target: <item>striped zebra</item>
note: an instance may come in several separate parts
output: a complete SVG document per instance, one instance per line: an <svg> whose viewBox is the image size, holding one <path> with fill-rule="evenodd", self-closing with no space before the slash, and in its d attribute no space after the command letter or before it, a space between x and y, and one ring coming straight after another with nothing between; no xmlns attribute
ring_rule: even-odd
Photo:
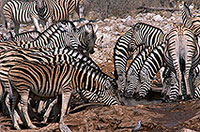
<svg viewBox="0 0 200 132"><path fill-rule="evenodd" d="M97 37L96 34L98 30L97 24L95 27L92 24L88 23L87 23L79 27L75 33L76 34L75 37L76 35L79 39L81 43L81 47L80 45L79 50L83 52L83 54L86 54L84 55L89 56L89 53L92 54L94 53L94 48Z"/></svg>
<svg viewBox="0 0 200 132"><path fill-rule="evenodd" d="M25 40L19 41L17 45L23 48L43 47L49 48L58 47L70 47L78 50L83 54L87 56L89 56L89 53L93 53L94 51L94 47L96 39L96 34L97 28L93 27L93 25L89 24L90 23L84 25L77 29L73 23L74 22L68 21L62 21L52 25L47 29L44 32L40 33L38 37L33 40L35 41L27 41ZM23 34L18 36L19 39L27 36L31 36L33 34L27 33L21 33Z"/></svg>
<svg viewBox="0 0 200 132"><path fill-rule="evenodd" d="M180 8L182 12L182 16L183 24L194 32L195 35L198 36L199 42L200 40L200 15L198 16L192 16L191 12L190 14L190 9L192 8L188 7L189 6L185 3L187 2L183 2L179 5L179 9Z"/></svg>
<svg viewBox="0 0 200 132"><path fill-rule="evenodd" d="M8 1L3 7L3 13L5 21L6 27L6 28L11 29L11 23L14 23L14 31L16 34L20 32L19 31L20 24L23 24L34 23L37 30L37 31L41 32L41 30L39 26L39 20L38 11L42 9L46 10L44 9L46 8L41 6L44 5L41 3L44 3L44 0L39 0L31 2L26 2L15 0L11 0L13 1Z"/></svg>
<svg viewBox="0 0 200 132"><path fill-rule="evenodd" d="M158 28L144 23L136 23L134 26L118 39L115 45L114 50L114 75L117 81L119 89L119 91L123 92L124 91L126 79L125 78L126 70L127 60L133 56L134 52L137 48L138 46L145 45L145 47L148 47L158 42L163 41L165 40L166 36L161 29Z"/></svg>
<svg viewBox="0 0 200 132"><path fill-rule="evenodd" d="M28 60L34 61L40 63L50 63L48 62L55 63L65 61L65 55L71 56L72 57L78 61L87 63L89 65L97 70L101 70L100 69L98 66L92 59L81 54L77 51L67 48L62 48L44 49L40 48L34 49L29 49L31 50L25 49L19 49L21 48L16 49L10 48L12 49L3 52L0 56L0 73L1 87L3 87L4 91L4 93L2 93L5 101L1 101L4 102L5 102L5 107L9 108L9 102L7 94L9 92L8 79L8 72L11 67L15 65L16 64L12 62L14 61L19 62L25 60L27 61ZM54 58L54 60L50 59L49 58L53 56Z"/></svg>
<svg viewBox="0 0 200 132"><path fill-rule="evenodd" d="M83 7L84 3L83 0L76 0L75 3L75 7L74 12L73 12L70 14L68 14L72 17L71 18L72 21L74 17L74 13L76 13L77 14L79 19L83 17L82 14L83 16L84 5Z"/></svg>
<svg viewBox="0 0 200 132"><path fill-rule="evenodd" d="M49 20L53 22L54 23L55 23L61 20L69 20L69 15L71 14L78 9L77 7L82 0L46 0L47 9L48 11L45 16L39 15L41 16L39 17L45 21L49 21Z"/></svg>
<svg viewBox="0 0 200 132"><path fill-rule="evenodd" d="M142 67L140 71L140 73L141 87L138 87L136 90L137 95L138 93L139 98L143 98L148 94L149 90L151 90L152 85L152 81L157 72L163 67L165 62L164 57L164 51L166 46L166 42L161 42L163 43L154 48L147 58Z"/></svg>
<svg viewBox="0 0 200 132"><path fill-rule="evenodd" d="M168 57L164 57L168 59L167 60L168 66L176 73L179 84L179 96L183 97L181 96L183 95L182 90L182 77L183 75L184 79L186 87L186 93L189 98L192 98L193 96L191 92L191 88L192 89L189 84L189 77L191 76L190 71L198 64L199 60L199 46L197 42L196 38L193 32L188 28L181 24L179 25L178 25L172 29L170 31L168 35L168 43L166 47L166 53Z"/></svg>
<svg viewBox="0 0 200 132"><path fill-rule="evenodd" d="M89 54L93 54L94 52L94 48L97 37L96 35L97 29L97 27L94 27L92 24L88 23L81 26L74 31L70 32L72 34L66 34L66 32L62 32L58 30L58 32L54 32L52 36L50 37L49 41L50 45L46 46L47 48L60 47L65 47L67 43L68 45L66 46L73 48L77 50L81 53L87 56L89 56ZM71 39L67 40L70 41L70 42L66 42L64 41L67 35L68 39L70 35L74 39L69 40ZM74 40L77 39L75 42L71 42L72 41ZM79 42L79 44L76 43Z"/></svg>
<svg viewBox="0 0 200 132"><path fill-rule="evenodd" d="M163 84L163 88L161 94L164 96L163 99L164 102L175 102L178 98L178 94L179 90L178 81L176 77L176 74L175 73L170 71L169 67L165 68L165 70L169 70L167 72L167 74L164 70L164 74L165 74L163 78L164 78Z"/></svg>
<svg viewBox="0 0 200 132"><path fill-rule="evenodd" d="M127 97L133 97L134 94L137 88L140 87L139 73L142 67L148 56L154 48L158 45L160 45L156 43L151 46L147 48L146 48L136 55L136 56L132 61L126 72L126 85L125 94L124 92L126 98Z"/></svg>
<svg viewBox="0 0 200 132"><path fill-rule="evenodd" d="M18 97L19 95L21 99L20 103L22 108L22 111L29 127L31 128L35 128L30 119L27 113L27 103L29 95L29 91L42 98L54 97L58 95L62 95L62 103L60 123L64 125L63 118L66 110L68 114L68 107L70 103L69 101L73 92L78 92L82 90L87 90L91 92L96 94L97 102L101 102L107 105L115 105L120 104L113 90L116 89L117 86L113 79L111 80L109 76L98 70L97 70L83 62L72 60L74 59L69 56L65 59L69 60L63 64L59 64L50 65L46 64L44 65L36 63L30 61L28 62L24 61L12 67L9 71L9 79L10 85L12 90L10 94L12 98L12 105L11 107L12 115L11 115L14 127L20 129L19 125L15 120L13 113L15 107L19 102Z"/></svg>
<svg viewBox="0 0 200 132"><path fill-rule="evenodd" d="M37 37L38 39L38 37L41 33L38 31L27 31L29 32L25 32L14 35L10 32L9 32L11 35L10 34L11 38L9 38L13 41L19 41L23 40L28 41L34 41Z"/></svg>

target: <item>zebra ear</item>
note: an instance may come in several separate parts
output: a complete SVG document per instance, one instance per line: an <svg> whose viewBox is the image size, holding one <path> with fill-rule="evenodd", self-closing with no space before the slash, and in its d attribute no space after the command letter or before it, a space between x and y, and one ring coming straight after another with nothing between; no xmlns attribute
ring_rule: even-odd
<svg viewBox="0 0 200 132"><path fill-rule="evenodd" d="M98 25L95 25L94 29L94 33L96 33L98 30Z"/></svg>
<svg viewBox="0 0 200 132"><path fill-rule="evenodd" d="M189 8L191 11L194 7L194 3L192 3L189 7Z"/></svg>
<svg viewBox="0 0 200 132"><path fill-rule="evenodd" d="M183 0L179 5L178 4L179 9L183 9L184 5L185 5Z"/></svg>

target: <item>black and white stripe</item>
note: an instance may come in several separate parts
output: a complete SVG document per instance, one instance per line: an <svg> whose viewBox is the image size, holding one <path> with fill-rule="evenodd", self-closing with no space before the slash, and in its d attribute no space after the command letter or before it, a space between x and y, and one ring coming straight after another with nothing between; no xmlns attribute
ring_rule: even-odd
<svg viewBox="0 0 200 132"><path fill-rule="evenodd" d="M158 44L155 44L143 50L139 53L136 56L131 63L129 67L126 72L126 82L125 97L133 97L134 93L135 93L137 88L140 87L140 79L139 75L140 71L148 56L152 51Z"/></svg>
<svg viewBox="0 0 200 132"><path fill-rule="evenodd" d="M117 81L118 85L120 91L124 91L125 83L125 76L127 61L133 54L133 53L139 46L144 45L144 47L148 47L153 45L154 44L165 40L166 36L161 29L158 28L144 23L136 23L134 26L118 39L116 44L114 48L114 68L115 66L114 73L115 77Z"/></svg>
<svg viewBox="0 0 200 132"><path fill-rule="evenodd" d="M143 98L148 94L149 90L151 90L152 85L152 81L157 72L163 67L165 62L164 57L164 50L166 46L166 42L161 42L163 43L154 48L152 52L149 55L144 63L144 64L141 70L140 71L140 77L141 83L141 87L137 87L139 88L136 90L139 96L139 97Z"/></svg>
<svg viewBox="0 0 200 132"><path fill-rule="evenodd" d="M15 30L14 28L16 34L20 32L19 31L20 24L34 23L36 28L39 32L41 32L38 21L39 19L38 13L38 9L36 8L40 7L40 6L43 1L44 0L39 0L31 2L26 2L15 0L11 0L13 1L8 1L3 7L3 14L5 19L6 25L6 26L9 30L11 27L12 22L13 22L15 26Z"/></svg>
<svg viewBox="0 0 200 132"><path fill-rule="evenodd" d="M184 79L186 87L186 93L190 98L193 96L191 90L193 88L189 87L189 76L191 76L190 71L198 64L199 60L199 45L197 44L197 40L193 32L193 31L181 24L182 25L178 25L169 32L168 39L168 44L166 47L166 56L168 65L171 69L173 71L176 73L178 81L179 81L179 96L181 96L183 95L182 90L182 77L183 75Z"/></svg>
<svg viewBox="0 0 200 132"><path fill-rule="evenodd" d="M12 88L12 107L11 111L13 112L14 108L14 104L18 104L17 96L19 95L21 98L20 104L22 105L22 110L28 125L31 128L36 128L31 122L29 117L27 113L27 104L29 93L29 91L43 98L54 97L58 95L62 95L62 101L61 116L60 123L63 123L63 117L68 107L72 92L80 92L84 89L92 93L95 93L97 98L97 102L101 102L107 105L115 105L119 103L113 91L113 87L115 90L117 85L116 85L113 79L103 73L99 70L97 70L83 62L73 60L70 56L66 56L66 60L64 64L49 65L47 64L43 65L38 63L30 62L22 62L17 65L12 67L9 72L9 76L10 84ZM15 128L20 129L17 123L14 118L13 113L12 114L12 118Z"/></svg>

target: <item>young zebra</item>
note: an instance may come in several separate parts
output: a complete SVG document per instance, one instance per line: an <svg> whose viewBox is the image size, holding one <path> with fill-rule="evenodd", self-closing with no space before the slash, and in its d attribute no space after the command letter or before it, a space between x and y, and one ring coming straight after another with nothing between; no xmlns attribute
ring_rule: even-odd
<svg viewBox="0 0 200 132"><path fill-rule="evenodd" d="M13 21L15 28L14 26L14 31L16 35L17 33L18 35L19 31L20 24L34 23L37 30L37 31L41 32L38 21L39 21L39 17L38 14L39 8L44 8L45 10L45 7L42 7L42 3L44 3L44 0L39 0L31 2L26 2L15 0L11 0L13 1L8 1L3 7L3 13L5 21L6 27L6 28L11 29L11 24Z"/></svg>
<svg viewBox="0 0 200 132"><path fill-rule="evenodd" d="M154 44L155 43L162 41L164 41L166 36L161 29L158 28L144 23L136 23L134 26L118 39L114 48L114 75L117 81L119 89L119 91L123 92L125 87L126 77L125 78L127 61L130 58L132 58L132 56L134 53L134 52L139 46L144 45L144 47L148 47Z"/></svg>
<svg viewBox="0 0 200 132"><path fill-rule="evenodd" d="M179 96L183 97L181 96L183 95L182 90L182 77L183 75L184 79L186 87L186 93L189 98L192 98L193 96L191 92L191 88L192 89L189 85L189 76L191 76L190 72L198 63L200 58L199 57L199 45L197 44L197 40L193 32L193 31L188 28L184 27L184 25L180 24L182 25L178 25L171 30L170 31L168 35L168 43L166 47L167 47L166 54L169 54L170 57L164 57L168 59L167 62L172 71L175 71L177 78L179 82Z"/></svg>
<svg viewBox="0 0 200 132"><path fill-rule="evenodd" d="M33 93L38 96L42 98L46 98L58 96L62 95L62 102L60 124L64 124L63 118L66 111L68 113L71 95L74 92L80 93L83 90L91 91L89 92L96 94L97 99L96 100L97 102L101 102L107 105L115 105L120 104L113 90L117 88L116 87L114 80L110 80L111 78L102 72L91 67L84 62L76 61L72 58L68 56L66 59L69 60L63 64L59 64L49 65L47 64L43 65L38 63L30 62L32 61L27 62L23 61L12 67L9 72L9 76L10 86L12 90L10 94L12 98L12 105L11 107L12 115L11 115L14 127L19 130L20 128L18 124L15 120L13 110L18 107L14 107L19 103L18 97L20 97L20 102L25 119L27 123L30 128L35 128L31 121L27 112L27 104L30 93Z"/></svg>
<svg viewBox="0 0 200 132"><path fill-rule="evenodd" d="M138 90L137 88L136 93L138 93L139 98L144 98L148 93L152 86L152 81L157 72L163 67L165 62L164 59L164 50L166 46L166 42L161 42L163 43L154 48L152 52L149 55L143 65L141 70L140 71L140 77L141 83L141 87L138 87Z"/></svg>

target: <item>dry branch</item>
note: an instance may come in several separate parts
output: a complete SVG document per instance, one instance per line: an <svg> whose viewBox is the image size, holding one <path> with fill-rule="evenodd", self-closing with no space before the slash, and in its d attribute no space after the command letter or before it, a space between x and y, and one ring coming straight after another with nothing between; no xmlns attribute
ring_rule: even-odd
<svg viewBox="0 0 200 132"><path fill-rule="evenodd" d="M141 6L136 9L140 10L139 9L144 10L148 11L146 10L160 11L179 11L179 9L175 8L171 8L157 7L149 7L145 6Z"/></svg>

